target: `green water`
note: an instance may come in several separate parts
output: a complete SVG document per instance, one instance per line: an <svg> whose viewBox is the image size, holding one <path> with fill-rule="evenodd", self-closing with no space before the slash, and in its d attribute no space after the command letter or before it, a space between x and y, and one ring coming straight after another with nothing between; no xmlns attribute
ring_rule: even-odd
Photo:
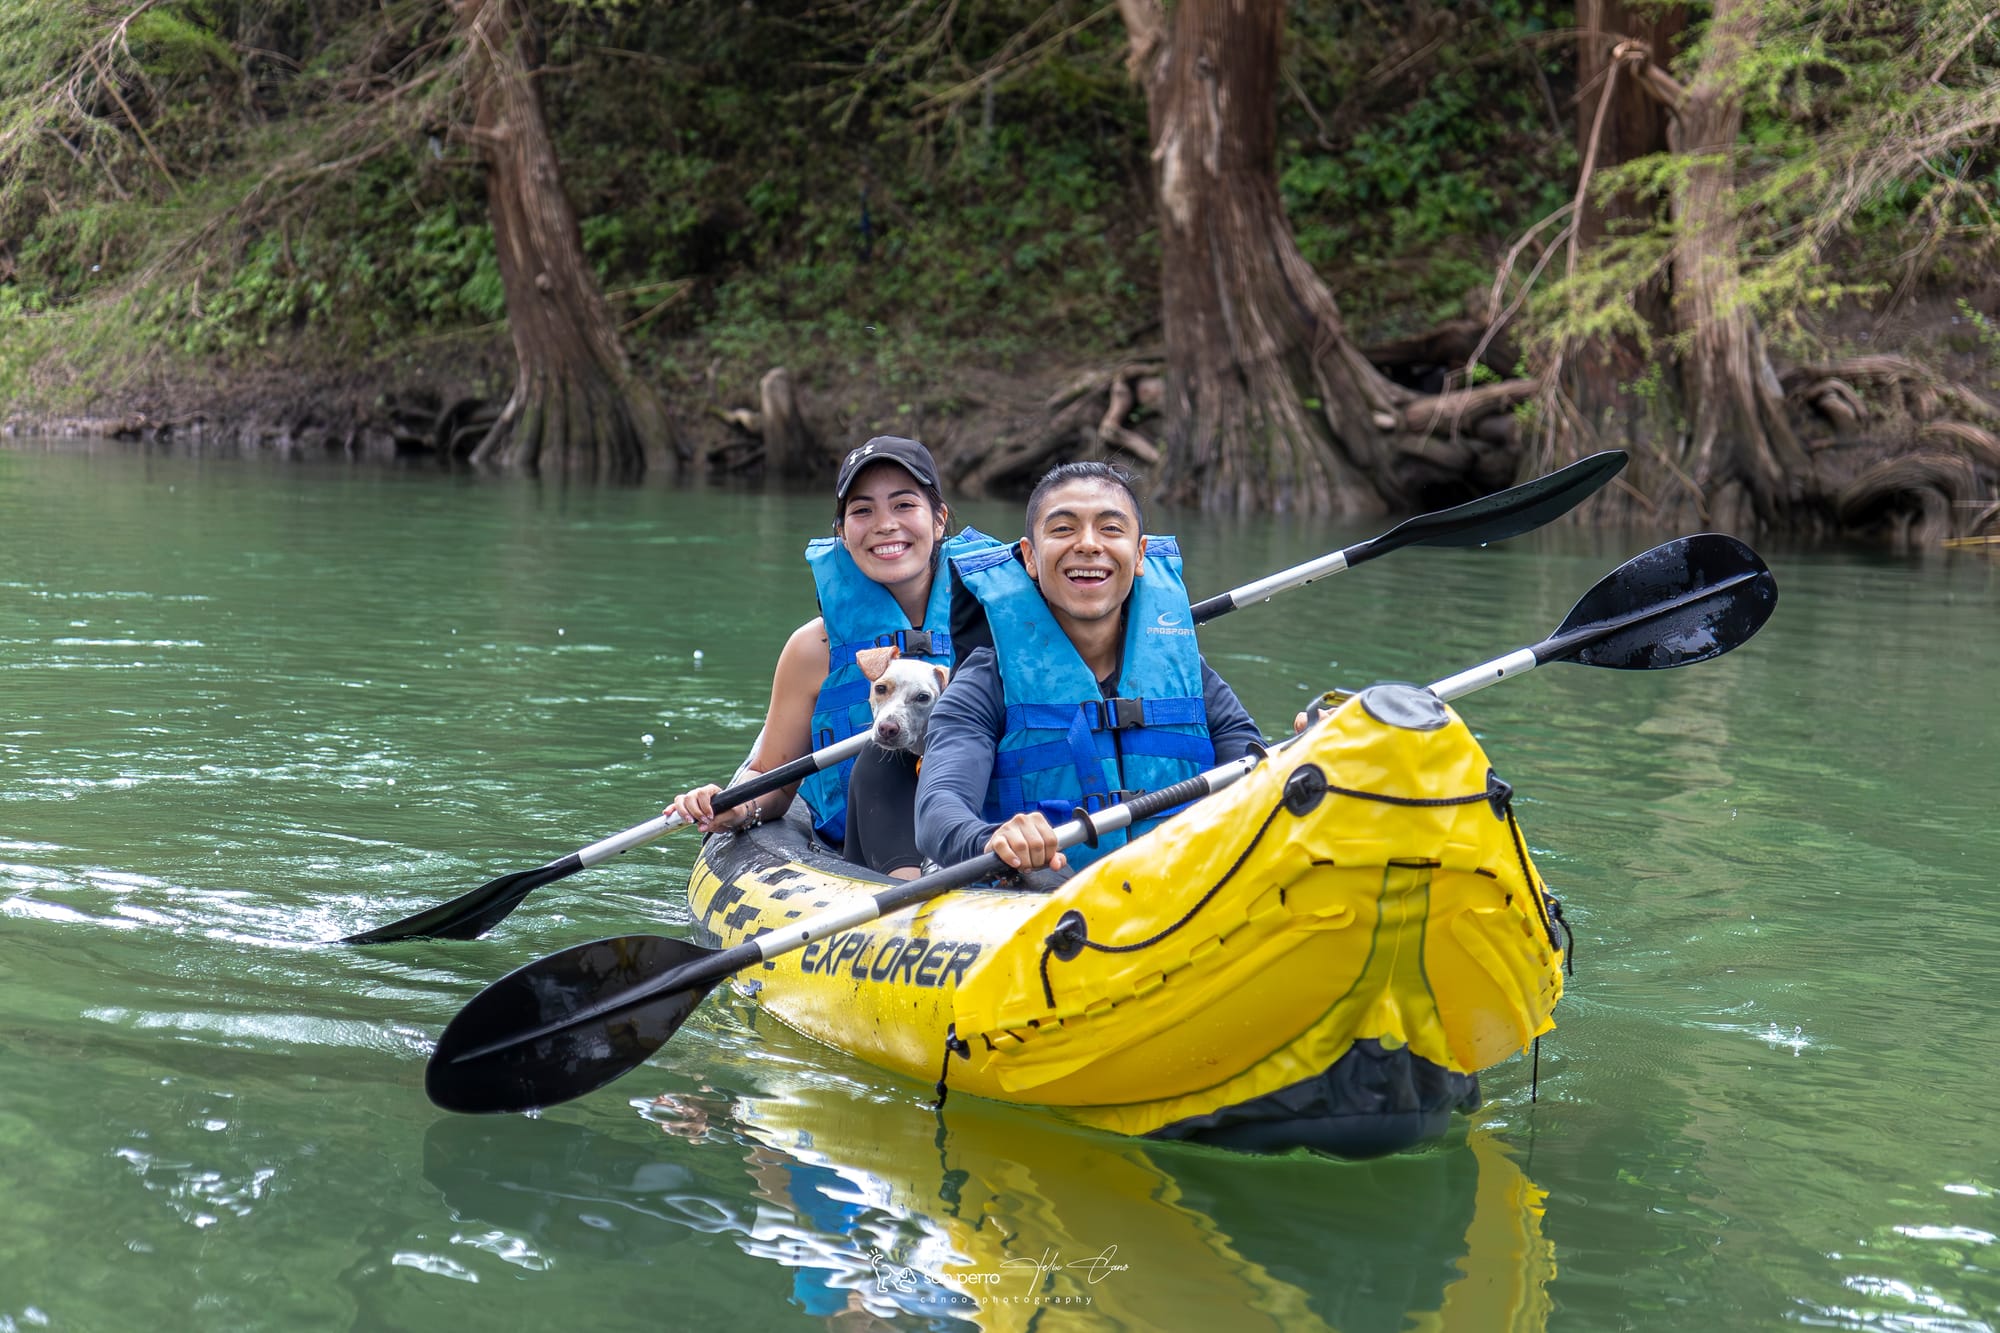
<svg viewBox="0 0 2000 1333"><path fill-rule="evenodd" d="M1776 619L1746 650L1685 672L1617 673L1557 665L1464 700L1577 932L1576 973L1541 1055L1538 1103L1524 1058L1485 1076L1486 1108L1438 1148L1374 1164L1259 1159L1075 1132L1049 1116L956 1097L938 1118L924 1089L883 1078L716 995L655 1062L603 1091L535 1118L451 1118L420 1090L429 1040L483 983L545 951L607 933L681 930L692 842L673 839L540 890L487 940L364 950L322 946L643 821L679 787L727 777L759 721L776 646L812 609L798 547L826 523L823 499L656 488L614 491L15 442L0 466L0 1329L907 1328L1771 1329L1994 1329L2000 1316L2000 1131L1994 1119L2000 767L2000 563L1978 556L1907 561L1766 549L1783 591ZM1203 646L1272 734L1324 686L1437 677L1544 636L1596 577L1665 534L1559 532L1480 551L1406 551L1212 624ZM1380 531L1381 526L1176 519L1199 597ZM1035 1263L1109 1256L1105 1268L1058 1268L1034 1307ZM1013 511L991 504L962 515L1004 533Z"/></svg>

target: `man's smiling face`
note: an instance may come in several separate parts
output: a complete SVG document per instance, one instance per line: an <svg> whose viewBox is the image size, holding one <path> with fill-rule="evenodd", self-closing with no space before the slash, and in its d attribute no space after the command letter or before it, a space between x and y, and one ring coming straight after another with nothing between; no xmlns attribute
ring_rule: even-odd
<svg viewBox="0 0 2000 1333"><path fill-rule="evenodd" d="M1028 573L1039 585L1043 596L1066 630L1117 616L1131 590L1134 578L1142 572L1145 543L1131 499L1124 488L1107 480L1088 478L1067 482L1049 492L1031 519L1031 529L1020 545Z"/></svg>

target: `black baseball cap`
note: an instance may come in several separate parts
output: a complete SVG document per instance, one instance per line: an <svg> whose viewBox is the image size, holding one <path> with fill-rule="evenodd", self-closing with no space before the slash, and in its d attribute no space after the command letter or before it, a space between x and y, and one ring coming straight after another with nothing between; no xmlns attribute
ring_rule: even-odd
<svg viewBox="0 0 2000 1333"><path fill-rule="evenodd" d="M893 462L906 470L920 483L934 490L940 490L935 462L927 448L919 442L908 438L889 436L877 436L849 452L843 460L837 476L835 493L837 502L844 502L858 475L871 464L884 461Z"/></svg>

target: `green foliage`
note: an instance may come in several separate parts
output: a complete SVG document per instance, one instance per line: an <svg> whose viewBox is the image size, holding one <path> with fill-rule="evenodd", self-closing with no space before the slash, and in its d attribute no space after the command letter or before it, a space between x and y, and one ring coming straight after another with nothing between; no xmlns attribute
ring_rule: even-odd
<svg viewBox="0 0 2000 1333"><path fill-rule="evenodd" d="M96 34L96 27L78 6L64 5L0 5L0 239L11 240L28 235L50 208L50 201L70 195L89 155L100 152L100 125L93 119L77 123L62 83Z"/></svg>
<svg viewBox="0 0 2000 1333"><path fill-rule="evenodd" d="M221 72L236 77L242 72L234 49L218 35L204 4L158 6L139 15L127 28L128 49L133 59L149 76L173 80L205 78Z"/></svg>
<svg viewBox="0 0 2000 1333"><path fill-rule="evenodd" d="M1962 296L1954 302L1957 313L1954 323L1961 321L1972 330L1986 366L1986 382L1988 387L2000 389L2000 325L1975 308Z"/></svg>
<svg viewBox="0 0 2000 1333"><path fill-rule="evenodd" d="M1011 131L997 135L995 148L948 169L937 183L905 182L898 192L877 187L865 197L808 200L755 221L767 258L719 284L703 329L724 357L750 356L763 347L820 343L839 357L892 377L933 365L950 343L983 343L1002 364L1034 347L1048 333L1078 342L1115 343L1158 259L1148 247L1115 249L1101 208L1114 201L1095 164L1070 146L1024 143Z"/></svg>
<svg viewBox="0 0 2000 1333"><path fill-rule="evenodd" d="M1634 294L1647 284L1668 282L1677 247L1694 246L1727 268L1711 285L1723 315L1740 310L1756 316L1774 345L1801 356L1815 350L1814 315L1848 304L1868 305L1918 280L1936 281L1967 262L1992 277L2000 193L2000 36L1977 7L1943 0L1893 8L1857 0L1831 5L1765 0L1755 8L1756 38L1724 61L1712 32L1699 28L1674 68L1683 85L1738 98L1744 120L1737 141L1697 154L1662 153L1602 172L1592 184L1598 205L1625 190L1657 208L1657 224L1642 233L1615 234L1584 257L1577 273L1541 291L1531 309L1539 345L1620 333L1649 346L1655 331L1637 313ZM1718 211L1699 215L1687 205L1700 172L1725 178Z"/></svg>
<svg viewBox="0 0 2000 1333"><path fill-rule="evenodd" d="M1636 380L1620 384L1620 390L1652 405L1660 405L1666 401L1667 395L1664 373L1664 362L1658 358L1649 361L1643 374Z"/></svg>
<svg viewBox="0 0 2000 1333"><path fill-rule="evenodd" d="M551 63L537 80L589 258L645 362L747 377L774 363L916 387L966 363L1003 368L1157 341L1158 274L1143 93L1127 78L1124 29L1102 0L919 0L891 6L536 0ZM224 357L317 346L346 357L504 320L505 304L449 8L427 0L162 0L118 30L130 7L0 5L0 384L58 345L98 355ZM1523 229L1570 199L1577 167L1571 7L1537 0L1417 7L1294 0L1278 107L1278 185L1297 241L1364 338L1400 334L1457 314ZM1830 302L1871 297L1905 278L1970 280L1993 271L2000 172L1991 119L1974 126L2000 60L2000 24L1972 33L1974 5L1762 2L1766 31L1730 76L1744 98L1743 135L1728 149L1743 262L1731 294L1786 339ZM1634 190L1659 204L1658 223L1609 237L1568 280L1544 279L1526 320L1556 338L1618 333L1652 339L1633 294L1668 273L1676 238L1670 208L1692 160L1665 154L1602 174L1597 190Z"/></svg>
<svg viewBox="0 0 2000 1333"><path fill-rule="evenodd" d="M1382 77L1383 52L1424 46L1421 36L1408 33L1407 15L1348 5L1293 16L1299 87L1311 103L1347 113L1331 123L1293 117L1281 141L1279 190L1303 255L1335 283L1349 318L1400 332L1462 314L1466 292L1490 284L1494 256L1523 220L1551 210L1566 198L1575 159L1567 127L1548 124L1546 80L1567 78L1567 48L1531 39L1569 20L1568 8L1523 1L1470 10L1449 24L1434 14L1441 38L1429 62L1410 62L1403 78ZM1356 105L1356 87L1367 92L1364 105Z"/></svg>

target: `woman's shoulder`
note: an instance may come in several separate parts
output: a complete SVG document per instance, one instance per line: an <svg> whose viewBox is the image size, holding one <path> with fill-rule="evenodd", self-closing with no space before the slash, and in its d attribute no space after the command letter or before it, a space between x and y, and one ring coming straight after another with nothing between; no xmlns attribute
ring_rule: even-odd
<svg viewBox="0 0 2000 1333"><path fill-rule="evenodd" d="M802 668L816 666L819 674L824 676L829 660L828 641L823 619L817 616L798 628L790 635L781 653L780 666L790 664Z"/></svg>

